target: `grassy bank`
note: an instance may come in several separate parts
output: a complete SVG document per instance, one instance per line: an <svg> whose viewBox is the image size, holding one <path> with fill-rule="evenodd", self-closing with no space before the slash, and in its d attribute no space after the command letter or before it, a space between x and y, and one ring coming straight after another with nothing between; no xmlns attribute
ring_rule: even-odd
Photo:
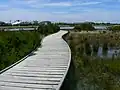
<svg viewBox="0 0 120 90"><path fill-rule="evenodd" d="M91 55L92 52L97 53L98 49L98 45L103 47L103 51L107 51L109 47L110 48L119 48L120 44L119 45L120 39L120 34L119 32L115 33L106 33L88 34L72 33L74 32L70 33L66 36L64 37L65 39L68 43L71 49L72 53L72 65L70 70L68 74L67 79L64 85L67 86L67 90L120 90L120 59L119 57L115 58L104 58L96 57ZM66 90L66 88L64 87L65 89L62 90ZM92 44L92 49L91 47Z"/></svg>
<svg viewBox="0 0 120 90"><path fill-rule="evenodd" d="M3 68L7 67L12 64L19 60L25 56L38 46L39 46L42 38L42 34L41 36L38 32L32 31L16 31L12 32L0 32L0 70L5 69Z"/></svg>

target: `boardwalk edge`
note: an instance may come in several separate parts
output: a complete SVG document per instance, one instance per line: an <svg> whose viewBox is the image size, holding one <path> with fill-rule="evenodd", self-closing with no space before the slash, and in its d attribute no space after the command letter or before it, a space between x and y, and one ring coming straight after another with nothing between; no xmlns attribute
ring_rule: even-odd
<svg viewBox="0 0 120 90"><path fill-rule="evenodd" d="M69 53L69 60L66 72L65 73L63 78L62 79L60 84L56 90L60 90L65 79L67 75L68 71L70 67L71 61L71 50L68 44L63 38L63 36L67 35L69 32L65 34L61 37L66 44L67 44Z"/></svg>

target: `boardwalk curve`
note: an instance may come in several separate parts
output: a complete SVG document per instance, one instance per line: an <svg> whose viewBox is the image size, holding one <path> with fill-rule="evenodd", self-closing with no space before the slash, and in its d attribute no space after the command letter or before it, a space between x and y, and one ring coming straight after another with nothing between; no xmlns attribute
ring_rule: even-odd
<svg viewBox="0 0 120 90"><path fill-rule="evenodd" d="M38 50L34 52L28 57L24 60L18 64L4 72L0 75L0 90L59 90L64 80L69 68L71 59L71 52L69 47L66 42L62 39L62 36L68 32L66 31L62 31L62 30L57 33L50 35L44 38L42 42L42 47L40 48L38 48Z"/></svg>

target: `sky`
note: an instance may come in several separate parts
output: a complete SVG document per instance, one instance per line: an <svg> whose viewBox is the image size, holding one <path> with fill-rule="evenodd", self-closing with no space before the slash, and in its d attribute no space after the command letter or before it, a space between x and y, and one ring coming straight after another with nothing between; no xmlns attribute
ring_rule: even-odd
<svg viewBox="0 0 120 90"><path fill-rule="evenodd" d="M0 21L20 20L26 21L29 20L29 21L32 20L46 21L46 20L50 21L59 22L84 22L88 21L92 22L107 22L120 23L120 0L0 0Z"/></svg>

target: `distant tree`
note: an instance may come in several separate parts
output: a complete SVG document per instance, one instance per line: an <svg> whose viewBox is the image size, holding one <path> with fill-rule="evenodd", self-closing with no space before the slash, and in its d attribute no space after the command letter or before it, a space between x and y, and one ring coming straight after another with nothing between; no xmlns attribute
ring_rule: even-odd
<svg viewBox="0 0 120 90"><path fill-rule="evenodd" d="M45 34L46 35L54 33L59 31L60 29L60 27L55 24L50 23L46 24L43 24L43 23L39 25L38 30L41 34Z"/></svg>
<svg viewBox="0 0 120 90"><path fill-rule="evenodd" d="M92 31L96 29L92 26L92 24L87 23L83 23L79 25L76 25L74 29L78 31L82 31L80 30L87 31Z"/></svg>
<svg viewBox="0 0 120 90"><path fill-rule="evenodd" d="M88 31L92 31L96 29L91 25L93 24L84 23L80 25L82 30Z"/></svg>
<svg viewBox="0 0 120 90"><path fill-rule="evenodd" d="M25 21L27 22L22 22L21 21L20 26L27 26L32 25L32 23L30 22Z"/></svg>
<svg viewBox="0 0 120 90"><path fill-rule="evenodd" d="M47 24L45 25L50 24L52 23L49 21L44 21L40 22L40 26L42 24Z"/></svg>
<svg viewBox="0 0 120 90"><path fill-rule="evenodd" d="M36 19L36 21L33 21L33 25L39 25L39 23Z"/></svg>
<svg viewBox="0 0 120 90"><path fill-rule="evenodd" d="M74 28L75 31L81 31L81 26L80 25L76 25Z"/></svg>
<svg viewBox="0 0 120 90"><path fill-rule="evenodd" d="M5 26L5 22L0 21L0 26Z"/></svg>

